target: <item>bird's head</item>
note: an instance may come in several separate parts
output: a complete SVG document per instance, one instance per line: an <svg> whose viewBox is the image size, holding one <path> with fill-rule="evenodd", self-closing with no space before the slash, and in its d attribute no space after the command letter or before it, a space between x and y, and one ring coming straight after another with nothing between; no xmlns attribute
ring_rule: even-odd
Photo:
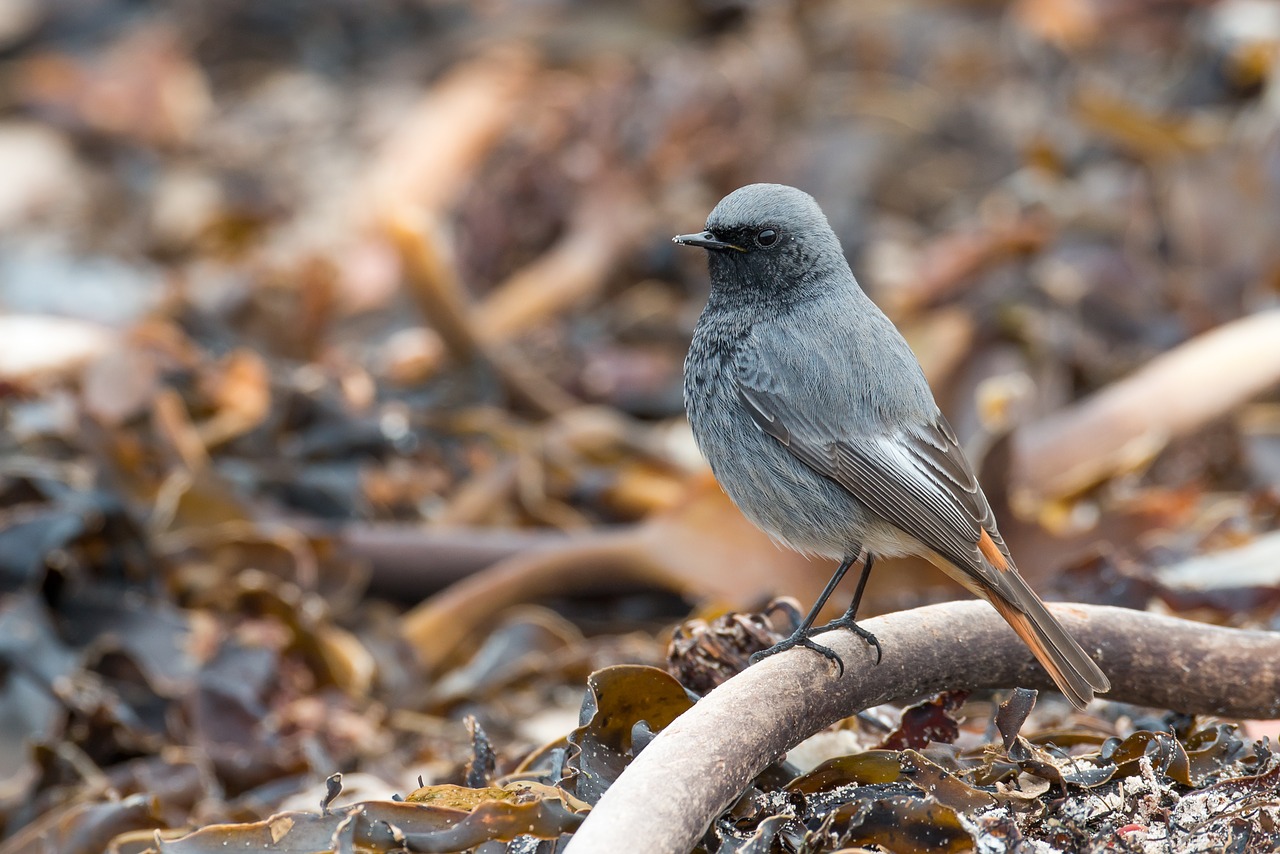
<svg viewBox="0 0 1280 854"><path fill-rule="evenodd" d="M675 236L674 243L707 249L713 289L729 289L764 298L799 298L827 272L848 269L840 245L821 209L811 196L793 187L775 184L753 184L738 189L721 200L709 215L704 232Z"/></svg>

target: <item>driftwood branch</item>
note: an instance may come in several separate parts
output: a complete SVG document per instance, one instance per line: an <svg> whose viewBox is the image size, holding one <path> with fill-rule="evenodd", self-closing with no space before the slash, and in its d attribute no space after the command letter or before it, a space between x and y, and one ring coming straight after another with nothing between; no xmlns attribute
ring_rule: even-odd
<svg viewBox="0 0 1280 854"><path fill-rule="evenodd" d="M720 686L659 734L608 790L571 841L567 854L632 850L640 838L649 854L689 852L719 813L728 807L756 775L802 739L862 709L892 700L950 688L976 689L1018 686L1052 688L1050 680L996 613L985 603L970 601L935 605L867 620L862 624L877 635L884 648L883 662L876 667L866 645L848 632L834 632L823 638L847 663L844 679L822 658L800 649L764 660ZM1280 633L1234 630L1141 612L1103 606L1055 605L1053 610L1109 676L1114 687L1107 699L1188 712L1251 718L1280 716Z"/></svg>

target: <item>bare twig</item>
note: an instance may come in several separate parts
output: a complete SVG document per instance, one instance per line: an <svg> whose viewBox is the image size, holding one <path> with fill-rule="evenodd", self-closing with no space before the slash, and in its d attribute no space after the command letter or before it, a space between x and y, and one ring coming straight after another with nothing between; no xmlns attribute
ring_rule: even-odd
<svg viewBox="0 0 1280 854"><path fill-rule="evenodd" d="M935 605L864 621L883 643L884 659L877 667L868 646L850 633L836 631L822 639L844 659L848 670L843 678L822 658L800 649L764 660L715 689L658 735L608 790L568 846L568 854L633 850L635 839L645 839L645 852L688 853L710 824L760 772L802 739L857 711L884 702L948 688L1053 687L1024 646L987 604L971 601ZM1232 630L1151 614L1104 606L1057 605L1052 608L1113 681L1109 699L1189 712L1260 718L1280 715L1280 633Z"/></svg>

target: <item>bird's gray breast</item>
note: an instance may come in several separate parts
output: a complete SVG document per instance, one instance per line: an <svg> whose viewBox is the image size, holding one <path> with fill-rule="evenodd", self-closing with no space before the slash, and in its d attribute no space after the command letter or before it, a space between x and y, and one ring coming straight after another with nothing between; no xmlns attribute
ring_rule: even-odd
<svg viewBox="0 0 1280 854"><path fill-rule="evenodd" d="M750 330L707 312L698 324L685 366L685 399L691 427L697 443L723 489L750 520L775 539L797 550L838 559L859 543L859 534L869 520L861 504L838 484L820 475L792 455L781 442L763 431L742 404L737 385L740 351L749 342Z"/></svg>

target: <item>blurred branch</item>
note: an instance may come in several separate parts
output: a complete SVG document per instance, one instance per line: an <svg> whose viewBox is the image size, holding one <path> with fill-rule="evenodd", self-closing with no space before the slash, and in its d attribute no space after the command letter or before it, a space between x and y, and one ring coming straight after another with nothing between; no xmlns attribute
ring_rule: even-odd
<svg viewBox="0 0 1280 854"><path fill-rule="evenodd" d="M707 602L722 602L740 606L773 594L778 589L816 595L826 567L816 571L805 557L775 548L765 535L751 525L712 482L698 482L681 506L635 525L575 534L541 548L525 550L460 581L405 614L401 630L428 671L438 672L475 636L511 606L570 591L645 584Z"/></svg>
<svg viewBox="0 0 1280 854"><path fill-rule="evenodd" d="M1038 503L1079 493L1118 473L1140 467L1150 461L1172 439L1193 432L1280 380L1280 310L1274 309L1222 325L1158 357L1128 377L1047 418L1018 430L1014 437L1014 503L1021 508L1033 507Z"/></svg>
<svg viewBox="0 0 1280 854"><path fill-rule="evenodd" d="M500 349L482 340L478 326L473 322L453 264L446 256L441 239L436 231L415 222L415 218L405 211L388 212L384 225L404 260L406 276L412 292L427 319L439 333L452 354L459 359L481 358L493 368L508 391L523 406L545 416L566 410L578 405L578 401L531 366L510 357Z"/></svg>
<svg viewBox="0 0 1280 854"><path fill-rule="evenodd" d="M1175 114L1165 115L1145 109L1135 101L1117 97L1098 87L1084 86L1074 98L1073 110L1080 123L1125 149L1135 156L1151 161L1159 161L1206 151L1221 143L1227 132L1228 123L1182 117Z"/></svg>
<svg viewBox="0 0 1280 854"><path fill-rule="evenodd" d="M976 230L945 234L933 240L916 253L916 261L908 275L884 288L881 298L888 314L895 318L913 314L952 295L967 283L973 282L978 274L1018 256L1033 254L1041 249L1053 235L1052 225L1043 216L1027 216L1021 219Z"/></svg>
<svg viewBox="0 0 1280 854"><path fill-rule="evenodd" d="M478 335L487 342L494 343L509 340L596 294L621 254L632 246L647 230L647 224L638 213L645 208L634 197L615 185L583 199L567 233L545 253L511 276L474 309L472 319Z"/></svg>
<svg viewBox="0 0 1280 854"><path fill-rule="evenodd" d="M658 735L603 796L565 850L570 854L630 850L635 839L644 839L646 852L689 852L714 818L733 802L754 777L798 742L839 720L874 705L940 690L1025 686L1052 688L1050 680L992 608L979 601L941 604L866 620L861 625L878 635L885 658L877 667L865 642L848 632L835 632L822 637L849 665L843 679L826 660L801 649L764 660L715 689ZM1095 654L1114 687L1107 699L1187 712L1257 718L1280 715L1280 633L1231 630L1164 616L1102 606L1056 605L1051 607L1085 648Z"/></svg>
<svg viewBox="0 0 1280 854"><path fill-rule="evenodd" d="M1155 576L1161 584L1173 589L1189 591L1236 590L1243 588L1255 588L1275 590L1280 595L1280 531L1272 531L1238 547L1195 556L1184 561L1156 569Z"/></svg>
<svg viewBox="0 0 1280 854"><path fill-rule="evenodd" d="M482 347L467 317L469 306L452 259L448 257L444 239L434 221L407 208L396 208L385 213L383 225L404 262L406 275L412 296L455 358L467 361L482 353Z"/></svg>
<svg viewBox="0 0 1280 854"><path fill-rule="evenodd" d="M607 178L593 183L595 190L582 201L565 237L497 288L482 305L471 306L439 224L497 142L508 132L538 75L535 58L528 50L496 49L461 66L436 85L378 154L363 189L375 221L399 252L413 296L451 354L462 361L481 358L494 369L508 392L524 407L545 416L578 406L578 401L535 368L507 354L503 345L528 329L597 293L620 256L645 232L635 212L647 208Z"/></svg>
<svg viewBox="0 0 1280 854"><path fill-rule="evenodd" d="M518 529L457 525L425 527L421 525L357 522L335 526L327 522L298 518L287 523L308 537L329 543L344 556L369 565L371 569L370 583L374 592L407 601L419 600L487 567L516 555L561 547L568 538L563 532L550 529Z"/></svg>
<svg viewBox="0 0 1280 854"><path fill-rule="evenodd" d="M480 573L464 578L405 615L400 630L428 672L440 673L460 649L469 649L472 638L513 605L587 587L633 583L669 588L673 580L660 564L650 559L638 545L633 532L626 530L617 532L589 533L567 539L554 547L518 553Z"/></svg>
<svg viewBox="0 0 1280 854"><path fill-rule="evenodd" d="M633 212L642 206L632 204L633 196L612 185L607 193L602 189L585 199L567 234L544 254L509 278L478 306L470 305L440 231L405 207L385 210L382 224L403 258L408 283L426 318L432 324L456 359L483 358L498 374L508 391L528 408L547 416L578 406L579 402L532 366L506 352L505 342L597 294L620 258L645 232L644 220Z"/></svg>
<svg viewBox="0 0 1280 854"><path fill-rule="evenodd" d="M444 78L434 84L383 145L373 161L363 189L374 211L397 210L407 206L436 215L448 209L466 186L494 144L509 131L513 113L537 79L537 60L531 51L507 45L455 66Z"/></svg>

